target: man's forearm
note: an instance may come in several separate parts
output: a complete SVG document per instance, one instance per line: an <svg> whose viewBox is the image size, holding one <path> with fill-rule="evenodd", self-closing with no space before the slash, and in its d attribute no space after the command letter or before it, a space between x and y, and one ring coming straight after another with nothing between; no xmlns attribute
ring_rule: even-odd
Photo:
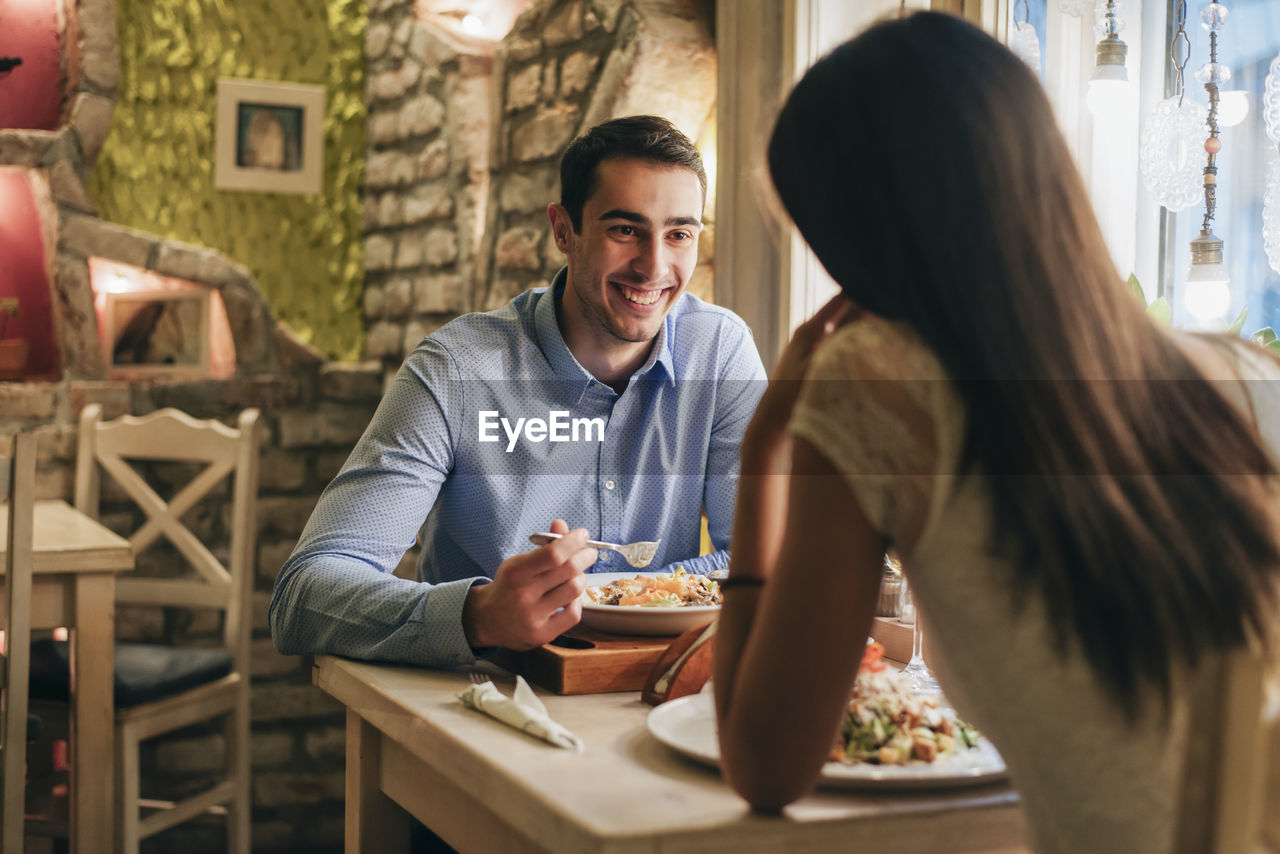
<svg viewBox="0 0 1280 854"><path fill-rule="evenodd" d="M286 566L278 579L268 617L274 641L281 654L336 654L360 659L408 663L431 666L451 666L475 661L463 631L460 618L468 590L477 578L434 585L407 580L360 565L347 565L330 556L318 555L306 562Z"/></svg>

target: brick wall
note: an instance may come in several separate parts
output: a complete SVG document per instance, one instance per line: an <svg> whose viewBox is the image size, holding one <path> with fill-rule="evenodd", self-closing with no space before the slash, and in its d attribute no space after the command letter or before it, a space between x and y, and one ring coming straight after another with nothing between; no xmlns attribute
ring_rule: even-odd
<svg viewBox="0 0 1280 854"><path fill-rule="evenodd" d="M46 234L48 274L63 377L53 382L0 382L0 434L23 428L38 431L38 495L72 499L78 417L85 405L100 403L107 418L172 406L196 416L233 422L240 409L257 406L263 415L257 568L253 601L252 711L253 829L255 851L341 851L343 784L343 713L339 705L310 684L310 660L276 653L268 635L266 613L275 574L289 553L322 490L341 465L370 418L382 391L382 366L378 363L331 363L276 320L245 268L222 254L103 221L85 184L109 129L118 80L113 3L108 0L68 0L69 31L83 34L71 62L63 125L56 131L0 130L0 167L21 169L29 179ZM111 380L100 349L88 258L107 258L215 290L222 296L235 344L237 374L226 380ZM219 727L200 726L144 745L143 795L169 799L201 786L222 762L223 737ZM122 638L200 643L215 643L220 629L210 612L119 608L116 625ZM212 817L162 833L143 844L148 852L223 850L223 820ZM226 494L198 506L187 517L214 553L226 552ZM138 572L164 573L169 550L159 545L138 556ZM122 528L126 519L107 491L102 510L103 522ZM157 470L159 481L182 482L184 472Z"/></svg>
<svg viewBox="0 0 1280 854"><path fill-rule="evenodd" d="M422 336L463 311L496 306L525 288L546 283L562 262L549 239L544 206L558 196L556 165L563 147L575 134L608 117L640 112L666 113L696 140L713 134L715 71L708 3L689 0L535 0L524 10L506 38L488 46L449 38L407 0L370 0L367 40L368 153L364 191L366 363L331 363L276 320L245 268L220 254L105 222L98 216L84 183L107 132L119 79L111 0L67 0L70 18L83 24L65 122L59 131L0 131L0 165L26 169L44 192L44 220L50 235L50 276L64 376L56 382L0 382L0 433L35 428L39 433L39 495L71 498L75 457L75 424L84 405L101 403L107 418L169 406L231 423L240 408L258 407L263 417L257 568L253 612L253 838L256 852L339 851L342 845L344 716L338 704L310 685L310 659L276 654L265 624L271 587L322 490L344 461L375 409L386 377ZM225 301L236 344L237 372L230 380L110 380L100 352L87 264L90 255L120 261L220 291ZM215 728L199 727L147 744L143 758L144 794L167 798L203 782L221 760L222 734ZM122 637L202 642L214 638L218 627L205 615L172 609L160 614L120 609L118 627ZM220 818L175 828L143 845L148 852L220 850L224 839ZM710 199L695 292L711 295L714 201ZM214 552L226 548L224 506L201 507L197 519ZM141 571L161 571L158 556L140 555ZM117 509L107 500L103 518L110 524Z"/></svg>
<svg viewBox="0 0 1280 854"><path fill-rule="evenodd" d="M545 285L564 262L551 239L546 204L558 200L558 162L565 147L576 135L609 118L638 113L664 114L700 145L714 148L716 66L711 26L712 3L700 0L535 0L524 7L507 36L495 43L460 39L410 0L371 0L366 44L369 116L365 211L367 356L393 370L426 334L463 311L496 308L527 288ZM709 196L698 269L689 289L709 299L713 292L714 198Z"/></svg>

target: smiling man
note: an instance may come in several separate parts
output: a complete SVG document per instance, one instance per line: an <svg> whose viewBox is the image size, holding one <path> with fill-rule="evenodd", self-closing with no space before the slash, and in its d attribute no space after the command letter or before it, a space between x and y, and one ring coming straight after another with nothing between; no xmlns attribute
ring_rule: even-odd
<svg viewBox="0 0 1280 854"><path fill-rule="evenodd" d="M569 348L596 378L618 390L645 361L668 313L680 297L695 267L706 181L696 150L690 146L687 165L614 156L594 164L594 176L589 179L590 198L570 211L571 199L548 207L557 247L568 259L568 277L557 322ZM591 164L571 149L562 172Z"/></svg>
<svg viewBox="0 0 1280 854"><path fill-rule="evenodd" d="M652 568L704 573L727 566L740 439L763 389L765 373L749 331L739 317L684 292L695 266L707 183L701 160L690 140L661 117L637 116L608 121L572 142L561 163L561 199L547 209L556 244L567 260L550 287L525 292L497 311L464 315L428 336L405 361L363 437L324 494L276 583L269 619L276 644L283 654L323 653L440 666L471 663L496 647L527 648L549 641L578 622L586 571L625 571L616 554L585 549L587 536L613 542L662 540ZM415 582L391 574L417 534L422 548ZM544 547L529 549L528 534L549 528L567 536ZM699 557L701 515L705 511L715 552Z"/></svg>

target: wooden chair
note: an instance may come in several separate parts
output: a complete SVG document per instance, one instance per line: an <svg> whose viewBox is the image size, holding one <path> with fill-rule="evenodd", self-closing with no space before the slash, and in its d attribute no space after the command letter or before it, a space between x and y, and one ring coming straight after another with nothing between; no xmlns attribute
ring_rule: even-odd
<svg viewBox="0 0 1280 854"><path fill-rule="evenodd" d="M1183 777L1181 811L1175 848L1178 854L1247 854L1269 850L1265 838L1264 814L1269 768L1274 750L1270 742L1274 726L1264 713L1264 669L1260 660L1247 649L1231 653L1202 668L1192 703L1187 756Z"/></svg>
<svg viewBox="0 0 1280 854"><path fill-rule="evenodd" d="M1280 708L1273 708L1269 723L1269 752L1267 790L1263 811L1263 830L1264 850L1272 854L1280 854ZM1280 701L1275 704L1280 707Z"/></svg>
<svg viewBox="0 0 1280 854"><path fill-rule="evenodd" d="M0 482L7 485L6 527L7 543L4 560L5 620L5 649L0 661L1 684L0 689L0 759L3 775L0 781L3 805L0 815L0 833L4 854L20 854L23 849L26 764L26 745L28 734L28 674L31 638L30 616L32 595L33 549L33 518L35 483L35 436L29 433L18 433L12 439L12 453L4 454Z"/></svg>
<svg viewBox="0 0 1280 854"><path fill-rule="evenodd" d="M255 561L257 478L260 435L257 409L243 410L234 429L214 420L197 420L175 409L165 409L140 417L127 416L103 423L99 405L90 405L81 414L74 500L78 510L97 519L103 471L141 512L145 520L128 536L137 556L164 537L194 570L181 577L130 577L117 580L116 604L217 610L223 614L222 650L117 642L115 652L117 852L137 853L141 840L204 813L226 811L228 850L237 854L250 852L250 667L251 599ZM217 717L225 717L225 775L215 786L177 803L147 800L140 798L140 742ZM225 565L182 520L189 510L230 477L231 483L229 551ZM31 691L47 699L65 699L65 646L36 644ZM206 466L166 502L130 463L194 463Z"/></svg>

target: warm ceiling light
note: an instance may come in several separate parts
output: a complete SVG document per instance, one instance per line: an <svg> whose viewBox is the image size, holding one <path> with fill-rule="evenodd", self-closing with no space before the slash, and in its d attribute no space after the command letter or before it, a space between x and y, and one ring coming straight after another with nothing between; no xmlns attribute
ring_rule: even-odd
<svg viewBox="0 0 1280 854"><path fill-rule="evenodd" d="M1208 122L1209 135L1203 144L1207 156L1203 174L1205 212L1199 236L1190 242L1191 265L1186 278L1186 301L1188 311L1200 321L1209 321L1222 316L1229 309L1231 298L1227 269L1224 263L1223 241L1212 233L1210 226L1216 207L1217 156L1222 146L1219 136L1219 83L1230 81L1230 70L1218 63L1217 50L1218 31L1227 23L1228 13L1224 4L1212 2L1203 9L1201 15L1202 26L1209 32L1210 61L1197 72L1197 78L1203 82L1209 97Z"/></svg>
<svg viewBox="0 0 1280 854"><path fill-rule="evenodd" d="M1096 117L1106 120L1122 118L1125 111L1131 106L1132 88L1129 84L1125 62L1128 47L1118 36L1123 27L1115 1L1108 0L1097 28L1102 37L1096 47L1096 65L1088 85L1086 103L1091 113Z"/></svg>

